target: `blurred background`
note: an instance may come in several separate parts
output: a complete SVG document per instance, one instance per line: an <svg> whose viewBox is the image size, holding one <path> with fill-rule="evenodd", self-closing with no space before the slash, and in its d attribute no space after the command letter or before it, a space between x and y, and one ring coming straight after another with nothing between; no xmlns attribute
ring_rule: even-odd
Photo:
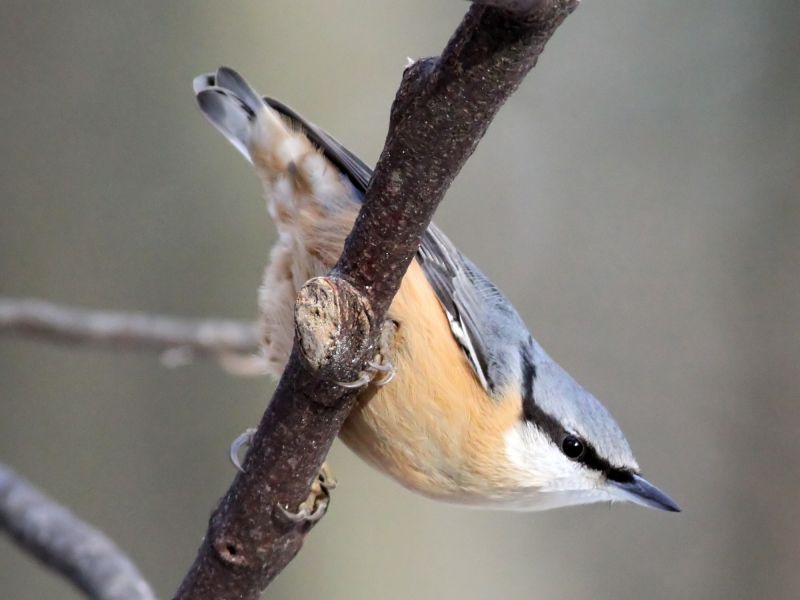
<svg viewBox="0 0 800 600"><path fill-rule="evenodd" d="M514 302L542 345L609 407L626 432L646 476L683 505L679 516L628 506L595 505L544 513L499 513L453 507L417 497L367 467L338 442L330 458L340 482L329 514L310 536L303 551L270 588L270 598L382 599L587 598L797 598L800 594L800 164L800 10L794 0L606 1L584 3L556 34L535 70L500 114L443 203L436 220ZM229 3L177 1L35 2L3 0L0 15L0 295L40 297L81 306L248 319L255 315L256 288L274 235L249 166L198 114L191 91L192 76L226 63L239 69L263 92L280 98L333 133L371 164L383 145L389 108L406 59L438 53L468 7L465 2L257 1ZM207 361L168 371L155 356L72 349L3 337L0 341L0 458L107 533L134 558L161 596L172 594L193 559L211 510L235 474L227 459L228 444L240 431L257 423L274 384L269 380L234 378ZM0 536L0 597L18 599L79 598L71 588Z"/></svg>

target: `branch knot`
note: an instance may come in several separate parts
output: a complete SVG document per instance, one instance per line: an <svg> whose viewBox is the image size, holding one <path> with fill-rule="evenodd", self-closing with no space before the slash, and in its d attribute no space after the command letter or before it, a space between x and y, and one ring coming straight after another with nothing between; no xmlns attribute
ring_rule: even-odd
<svg viewBox="0 0 800 600"><path fill-rule="evenodd" d="M339 276L314 277L304 285L298 294L295 307L295 331L300 354L309 368L321 379L336 381L350 381L361 370L368 350L373 346L373 315L368 298L354 286Z"/></svg>

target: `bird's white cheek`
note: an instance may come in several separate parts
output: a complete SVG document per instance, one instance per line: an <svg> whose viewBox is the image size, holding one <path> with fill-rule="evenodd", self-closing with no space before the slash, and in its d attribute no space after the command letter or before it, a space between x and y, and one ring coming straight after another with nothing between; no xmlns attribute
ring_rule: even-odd
<svg viewBox="0 0 800 600"><path fill-rule="evenodd" d="M529 423L518 423L511 428L505 433L506 456L519 481L520 487L528 487L541 489L548 488L553 479L564 473L563 457L545 434Z"/></svg>
<svg viewBox="0 0 800 600"><path fill-rule="evenodd" d="M601 483L599 479L580 465L568 459L542 431L528 423L519 423L505 433L506 456L520 480L520 486L535 488L543 492L568 492L582 490L595 490Z"/></svg>
<svg viewBox="0 0 800 600"><path fill-rule="evenodd" d="M519 423L505 433L506 455L518 488L504 500L506 508L522 510L544 510L573 505L612 500L603 484L601 476L566 458L547 436L529 423Z"/></svg>

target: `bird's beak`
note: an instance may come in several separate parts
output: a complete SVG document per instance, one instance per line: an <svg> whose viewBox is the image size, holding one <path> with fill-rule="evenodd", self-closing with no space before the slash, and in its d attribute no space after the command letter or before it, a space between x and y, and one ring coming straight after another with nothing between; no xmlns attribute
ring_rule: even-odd
<svg viewBox="0 0 800 600"><path fill-rule="evenodd" d="M631 480L623 482L613 481L608 482L614 493L619 499L635 503L644 506L672 512L680 512L681 510L677 504L668 496L641 476L634 474Z"/></svg>

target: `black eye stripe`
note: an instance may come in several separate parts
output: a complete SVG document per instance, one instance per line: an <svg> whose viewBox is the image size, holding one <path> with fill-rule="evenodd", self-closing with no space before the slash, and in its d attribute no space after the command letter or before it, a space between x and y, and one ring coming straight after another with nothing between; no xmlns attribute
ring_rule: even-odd
<svg viewBox="0 0 800 600"><path fill-rule="evenodd" d="M535 402L534 391L536 372L535 366L530 361L523 351L521 364L523 387L522 407L524 419L531 423L548 436L558 448L562 448L562 444L566 437L573 436L583 444L583 454L573 460L591 469L602 472L610 479L615 481L624 482L632 480L633 474L630 470L615 467L606 460L598 455L591 443L577 435L564 429L555 418L548 414Z"/></svg>

